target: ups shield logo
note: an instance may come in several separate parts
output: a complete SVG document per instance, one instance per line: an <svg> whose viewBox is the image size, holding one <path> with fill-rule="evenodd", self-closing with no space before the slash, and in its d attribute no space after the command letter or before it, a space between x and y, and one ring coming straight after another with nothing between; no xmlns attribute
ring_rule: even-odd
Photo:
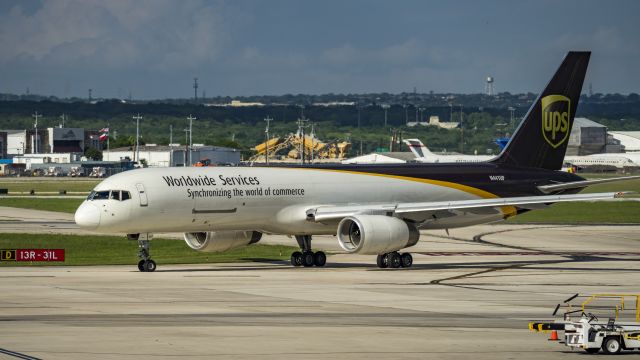
<svg viewBox="0 0 640 360"><path fill-rule="evenodd" d="M557 148L566 141L569 136L570 103L570 99L561 95L550 95L541 99L542 113L542 134L545 139L553 148Z"/></svg>

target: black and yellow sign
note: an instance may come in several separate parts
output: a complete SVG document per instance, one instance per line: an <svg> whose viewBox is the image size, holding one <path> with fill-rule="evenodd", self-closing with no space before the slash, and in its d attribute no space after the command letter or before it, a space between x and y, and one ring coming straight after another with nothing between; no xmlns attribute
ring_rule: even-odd
<svg viewBox="0 0 640 360"><path fill-rule="evenodd" d="M0 250L0 261L16 261L16 254L17 250L13 249L11 250Z"/></svg>

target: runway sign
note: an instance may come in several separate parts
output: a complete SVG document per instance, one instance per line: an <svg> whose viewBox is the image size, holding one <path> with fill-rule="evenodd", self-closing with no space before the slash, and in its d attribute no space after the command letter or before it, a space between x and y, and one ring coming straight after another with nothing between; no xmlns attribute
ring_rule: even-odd
<svg viewBox="0 0 640 360"><path fill-rule="evenodd" d="M65 262L65 249L2 249L0 252L0 261L32 262Z"/></svg>

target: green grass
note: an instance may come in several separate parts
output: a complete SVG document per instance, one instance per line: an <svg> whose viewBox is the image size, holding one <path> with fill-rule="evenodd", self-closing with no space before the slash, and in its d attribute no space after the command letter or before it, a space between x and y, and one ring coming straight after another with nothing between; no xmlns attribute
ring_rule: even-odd
<svg viewBox="0 0 640 360"><path fill-rule="evenodd" d="M534 210L529 212L515 217L508 220L507 223L538 223L561 224L584 223L640 223L640 202L636 201L617 201L613 202L588 202L560 203L553 205L548 209Z"/></svg>
<svg viewBox="0 0 640 360"><path fill-rule="evenodd" d="M0 206L21 208L61 212L74 213L78 207L84 200L75 198L66 199L62 198L14 198L5 196L0 198Z"/></svg>
<svg viewBox="0 0 640 360"><path fill-rule="evenodd" d="M111 265L128 264L135 265L139 260L137 256L137 242L129 240L123 237L103 236L91 236L44 234L0 234L0 249L41 248L60 248L65 249L65 262L0 262L0 266L49 265ZM287 246L256 244L222 253L201 253L188 248L185 242L180 240L156 239L151 241L151 257L160 265L168 264L216 263L279 260L286 260L296 248Z"/></svg>
<svg viewBox="0 0 640 360"><path fill-rule="evenodd" d="M7 188L10 194L28 194L32 189L37 194L41 192L53 192L57 193L61 190L65 190L68 192L82 192L87 194L102 180L88 179L81 179L81 180L65 178L52 178L47 180L17 179L4 179L0 180L0 188Z"/></svg>
<svg viewBox="0 0 640 360"><path fill-rule="evenodd" d="M640 196L640 178L635 180L631 180L611 183L607 183L589 186L589 187L582 191L582 193L612 192L629 191L635 192L634 193L626 196L631 197L636 197Z"/></svg>

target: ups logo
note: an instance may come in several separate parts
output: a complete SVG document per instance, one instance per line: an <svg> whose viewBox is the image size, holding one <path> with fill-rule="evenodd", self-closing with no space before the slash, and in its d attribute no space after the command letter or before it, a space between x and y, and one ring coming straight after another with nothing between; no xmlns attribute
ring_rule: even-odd
<svg viewBox="0 0 640 360"><path fill-rule="evenodd" d="M569 136L570 103L570 99L561 95L550 95L541 99L542 113L542 134L546 141L554 148L556 148L565 142Z"/></svg>

